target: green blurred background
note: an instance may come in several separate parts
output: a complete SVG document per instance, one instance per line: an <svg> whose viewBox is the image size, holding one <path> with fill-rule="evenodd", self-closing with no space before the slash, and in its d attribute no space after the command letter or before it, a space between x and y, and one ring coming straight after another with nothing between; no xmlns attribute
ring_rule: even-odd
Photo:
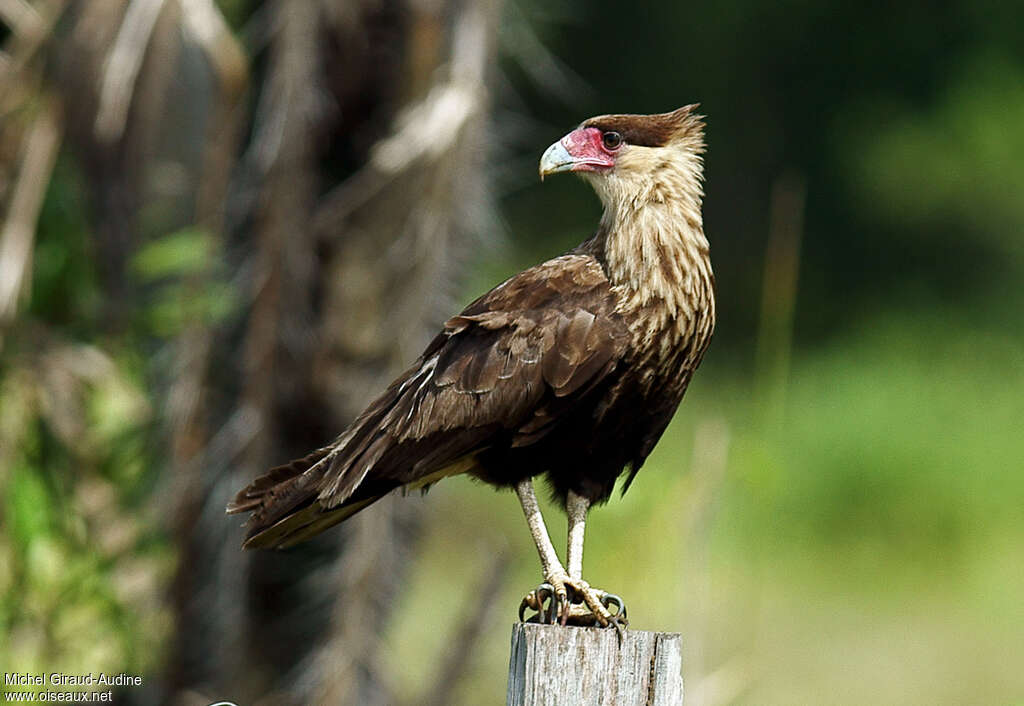
<svg viewBox="0 0 1024 706"><path fill-rule="evenodd" d="M590 514L585 569L590 582L625 596L634 628L682 632L687 704L1023 704L1024 688L1024 6L997 2L763 2L622 4L604 0L321 3L286 48L295 4L249 1L163 3L146 51L187 38L189 22L218 10L234 48L224 57L180 50L171 64L144 53L119 133L102 138L104 56L140 3L97 2L4 2L0 197L5 209L0 314L0 662L6 671L125 671L147 675L147 688L119 696L127 703L194 703L237 696L228 674L261 674L251 689L267 703L312 702L358 692L363 703L499 703L504 692L509 628L520 596L539 580L536 557L514 497L460 478L396 503L403 550L389 557L392 585L368 628L336 617L307 630L303 664L356 647L359 628L374 634L373 660L356 670L373 688L295 691L296 669L270 653L203 672L182 656L197 630L195 611L232 612L224 576L274 571L274 555L253 569L232 564L241 532L214 512L247 474L327 441L385 378L414 358L423 339L386 317L396 303L350 273L341 301L383 319L381 338L403 342L363 365L363 384L309 423L276 423L274 440L244 463L217 445L242 409L264 403L278 419L310 406L308 393L268 402L261 397L257 319L270 283L282 291L280 329L310 321L331 330L329 279L366 249L344 244L347 231L374 234L382 213L436 187L438 174L470 174L486 194L457 180L415 217L471 211L451 227L469 235L413 244L390 224L392 258L447 258L397 297L442 290L449 296L414 314L425 332L487 287L590 236L600 215L598 200L580 180L535 178L541 150L590 114L660 111L699 101L707 120L705 224L717 279L719 330L675 420L629 493ZM481 12L485 38L474 139L447 144L443 128L426 134L456 160L429 162L426 176L386 175L374 146L410 123L437 126L426 113L401 114L447 80L459 86L461 23ZM266 388L291 375L329 335L282 334L274 368L260 372ZM256 274L270 261L290 262L303 247L323 279ZM350 546L321 546L312 561L342 573L355 563ZM196 588L181 578L199 555L224 571ZM297 47L309 47L314 83L287 81ZM246 583L247 606L258 589L289 595L294 574ZM25 237L22 184L36 174L39 207ZM336 239L306 239L290 214L306 212ZM289 143L288 113L265 108L277 91L306 127ZM225 110L203 58L244 78L221 81ZM557 546L564 542L564 521L551 506L546 513ZM298 198L293 161L314 178ZM200 153L205 142L220 144L226 167ZM287 288L319 292L293 310ZM198 365L201 391L175 385ZM321 217L318 205L333 198L343 217ZM217 541L198 555L194 527ZM263 155L278 134L284 158ZM219 644L226 638L213 628L197 640Z"/></svg>

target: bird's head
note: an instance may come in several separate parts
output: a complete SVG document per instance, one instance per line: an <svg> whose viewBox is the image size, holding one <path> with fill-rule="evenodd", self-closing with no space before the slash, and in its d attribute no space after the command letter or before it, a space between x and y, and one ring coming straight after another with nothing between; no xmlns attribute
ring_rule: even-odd
<svg viewBox="0 0 1024 706"><path fill-rule="evenodd" d="M606 206L629 202L639 203L666 198L674 191L691 192L699 199L702 170L701 154L704 148L702 116L695 114L696 103L667 113L648 115L619 114L598 116L587 120L547 149L541 159L539 169L541 177L560 172L577 172L591 183Z"/></svg>

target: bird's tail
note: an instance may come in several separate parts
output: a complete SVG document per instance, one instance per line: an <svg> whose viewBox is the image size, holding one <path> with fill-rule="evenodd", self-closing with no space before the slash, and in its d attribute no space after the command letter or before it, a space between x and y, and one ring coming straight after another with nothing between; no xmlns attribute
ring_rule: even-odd
<svg viewBox="0 0 1024 706"><path fill-rule="evenodd" d="M323 508L314 498L310 503L269 526L251 526L243 547L247 549L262 548L285 549L300 543L347 519L361 510L383 497L387 493L380 493L361 498L351 498L340 506L328 509Z"/></svg>
<svg viewBox="0 0 1024 706"><path fill-rule="evenodd" d="M338 506L325 509L317 499L321 480L329 464L324 462L335 447L329 446L317 450L305 457L272 469L239 492L226 508L228 513L253 512L247 524L248 531L243 547L248 548L287 548L305 540L348 518L390 492L392 487L362 488Z"/></svg>
<svg viewBox="0 0 1024 706"><path fill-rule="evenodd" d="M431 373L432 368L413 369L390 387L332 443L302 458L272 469L239 492L226 509L230 513L251 512L244 547L286 548L305 540L343 521L397 488L422 489L446 476L467 472L475 465L472 438L461 433L462 446L441 445L430 454L420 457L385 431L413 413L415 396L402 393L415 388L413 384ZM414 448L423 439L408 443Z"/></svg>

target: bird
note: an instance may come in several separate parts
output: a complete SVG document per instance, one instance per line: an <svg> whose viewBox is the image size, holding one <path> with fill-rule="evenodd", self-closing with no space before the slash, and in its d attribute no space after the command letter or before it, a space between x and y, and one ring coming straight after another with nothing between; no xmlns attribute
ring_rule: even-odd
<svg viewBox="0 0 1024 706"><path fill-rule="evenodd" d="M288 548L349 518L395 490L424 490L444 478L464 474L516 492L540 559L543 582L520 605L536 610L539 621L622 627L625 623L625 604L615 595L591 586L582 576L584 533L589 508L608 501L622 475L624 494L667 427L709 345L715 325L714 277L702 218L704 119L694 104L660 114L610 114L589 118L545 150L539 162L540 178L567 172L581 176L599 196L604 211L592 237L564 254L520 272L488 291L447 322L418 358L331 443L266 473L241 490L227 506L227 513L249 513L244 548ZM532 479L543 476L568 519L567 561L563 565L545 527Z"/></svg>

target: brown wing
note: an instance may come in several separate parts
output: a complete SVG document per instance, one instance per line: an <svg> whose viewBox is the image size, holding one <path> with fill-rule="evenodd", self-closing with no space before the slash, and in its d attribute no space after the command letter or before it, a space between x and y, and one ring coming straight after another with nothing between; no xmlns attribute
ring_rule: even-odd
<svg viewBox="0 0 1024 706"><path fill-rule="evenodd" d="M274 469L239 493L228 512L252 511L248 546L290 545L339 522L394 488L422 486L474 467L474 455L499 442L527 446L557 427L560 414L579 396L611 371L626 349L627 331L614 310L615 300L599 263L588 255L566 255L525 271L490 291L448 322L415 365L387 389L333 444L293 463Z"/></svg>

